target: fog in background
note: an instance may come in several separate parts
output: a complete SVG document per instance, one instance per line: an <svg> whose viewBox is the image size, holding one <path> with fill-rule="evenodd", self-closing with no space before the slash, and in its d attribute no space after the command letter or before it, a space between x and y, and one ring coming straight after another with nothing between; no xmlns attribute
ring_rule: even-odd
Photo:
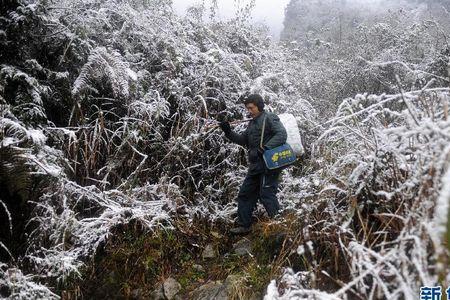
<svg viewBox="0 0 450 300"><path fill-rule="evenodd" d="M275 39L279 39L281 31L283 30L283 23L285 16L285 10L290 1L291 0L255 0L255 6L252 11L252 23L262 23L268 26L271 34ZM348 10L353 8L360 9L363 7L367 10L367 13L377 13L379 10L384 11L400 6L409 1L401 0L390 1L382 0L340 0L340 4ZM217 16L219 19L226 20L236 16L237 7L243 7L252 1L250 0L217 0L218 6ZM208 12L211 5L212 0L172 0L175 12L181 16L185 14L188 7L204 2ZM338 1L335 3L339 5ZM326 3L330 1L325 1Z"/></svg>
<svg viewBox="0 0 450 300"><path fill-rule="evenodd" d="M289 0L255 0L255 6L252 12L252 22L257 23L265 23L270 29L271 34L274 38L278 39L283 28L284 12ZM235 16L237 5L236 3L240 2L240 8L251 1L217 0L218 6L217 17L225 20ZM173 6L176 12L180 15L184 15L187 8L193 5L202 3L202 0L173 0ZM205 4L208 9L211 4L211 0L206 0Z"/></svg>

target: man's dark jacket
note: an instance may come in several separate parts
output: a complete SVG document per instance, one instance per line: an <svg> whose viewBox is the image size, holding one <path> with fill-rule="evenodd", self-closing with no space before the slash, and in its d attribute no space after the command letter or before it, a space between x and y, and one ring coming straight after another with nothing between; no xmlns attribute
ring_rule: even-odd
<svg viewBox="0 0 450 300"><path fill-rule="evenodd" d="M245 147L248 149L249 168L248 173L251 175L262 173L266 170L261 152L257 150L260 148L260 141L264 118L266 117L265 127L263 141L263 147L267 149L272 149L286 143L287 135L286 131L278 116L273 113L263 111L259 116L252 120L250 122L247 128L243 133L239 134L232 131L226 133L226 137L233 142Z"/></svg>

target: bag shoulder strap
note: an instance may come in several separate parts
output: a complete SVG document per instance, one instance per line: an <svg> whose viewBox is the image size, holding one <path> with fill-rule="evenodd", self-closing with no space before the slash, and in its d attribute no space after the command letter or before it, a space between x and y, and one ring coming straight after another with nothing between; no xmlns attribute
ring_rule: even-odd
<svg viewBox="0 0 450 300"><path fill-rule="evenodd" d="M261 134L260 143L260 148L263 149L263 138L265 129L266 119L266 117L268 116L264 115L263 125Z"/></svg>

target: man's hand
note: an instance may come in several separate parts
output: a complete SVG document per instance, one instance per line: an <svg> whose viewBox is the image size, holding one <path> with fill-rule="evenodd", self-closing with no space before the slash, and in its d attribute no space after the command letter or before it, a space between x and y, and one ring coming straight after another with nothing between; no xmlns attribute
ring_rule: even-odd
<svg viewBox="0 0 450 300"><path fill-rule="evenodd" d="M224 122L220 122L219 125L222 130L223 130L225 134L229 134L231 131L231 127L229 123L230 122L225 121Z"/></svg>

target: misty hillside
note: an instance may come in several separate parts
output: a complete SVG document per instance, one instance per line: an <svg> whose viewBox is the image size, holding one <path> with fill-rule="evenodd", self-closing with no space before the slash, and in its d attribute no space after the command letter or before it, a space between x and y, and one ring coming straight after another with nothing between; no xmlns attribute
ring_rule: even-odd
<svg viewBox="0 0 450 300"><path fill-rule="evenodd" d="M450 284L449 252L450 226L449 216L450 90L450 6L447 1L328 0L293 0L288 4L280 42L271 40L266 28L251 23L252 3L242 3L235 17L226 21L215 18L215 10L196 4L182 17L175 15L170 0L123 1L109 0L8 0L0 2L0 299L418 299L422 286L441 286L443 295ZM247 237L229 234L237 215L236 197L247 170L246 148L230 143L219 128L212 127L219 122L247 119L243 97L251 93L261 93L268 111L295 115L306 151L295 164L283 171L278 196L282 209L281 215L272 221L260 205L254 214L255 224ZM238 124L235 131L244 131L246 124Z"/></svg>

